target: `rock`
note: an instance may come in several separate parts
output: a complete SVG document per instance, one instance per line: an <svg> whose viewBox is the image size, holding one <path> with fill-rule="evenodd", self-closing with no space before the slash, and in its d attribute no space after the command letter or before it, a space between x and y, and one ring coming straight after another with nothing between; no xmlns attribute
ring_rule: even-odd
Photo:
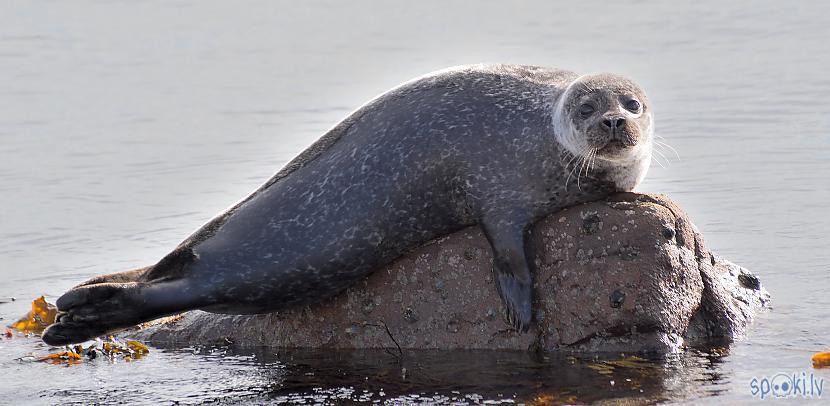
<svg viewBox="0 0 830 406"><path fill-rule="evenodd" d="M711 253L685 213L665 196L625 193L601 201L572 207L545 217L534 226L528 238L531 259L535 268L535 324L528 333L518 334L507 325L492 276L492 256L486 239L477 227L467 228L412 251L341 294L313 305L264 315L232 316L193 311L174 319L152 323L128 335L160 344L203 344L232 342L241 345L318 348L402 348L550 350L569 349L584 351L643 351L674 352L686 345L696 345L711 340L730 341L742 336L755 311L768 305L770 297L753 274Z"/></svg>

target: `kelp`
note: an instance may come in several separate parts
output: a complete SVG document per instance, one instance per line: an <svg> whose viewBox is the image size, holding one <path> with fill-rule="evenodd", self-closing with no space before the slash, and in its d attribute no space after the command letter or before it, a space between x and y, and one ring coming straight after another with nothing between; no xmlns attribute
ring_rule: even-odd
<svg viewBox="0 0 830 406"><path fill-rule="evenodd" d="M564 390L562 393L546 393L540 394L526 403L529 406L540 406L555 405L576 404L580 403L576 396Z"/></svg>
<svg viewBox="0 0 830 406"><path fill-rule="evenodd" d="M652 362L636 356L629 356L618 359L601 361L587 364L587 367L594 370L603 375L611 375L618 369L625 369L644 372L655 368L655 364Z"/></svg>
<svg viewBox="0 0 830 406"><path fill-rule="evenodd" d="M72 351L63 351L56 353L52 354L42 357L38 358L37 361L44 362L50 362L54 364L61 364L65 363L72 364L80 362L82 356Z"/></svg>
<svg viewBox="0 0 830 406"><path fill-rule="evenodd" d="M812 359L812 363L814 368L830 368L830 352L820 352L813 355Z"/></svg>
<svg viewBox="0 0 830 406"><path fill-rule="evenodd" d="M112 335L103 340L99 338L91 342L70 346L66 346L58 352L39 357L35 355L25 357L21 359L59 364L74 364L93 359L102 358L113 360L121 359L128 361L140 358L150 352L149 348L142 343L133 340L123 341L117 339ZM49 325L55 323L58 312L56 306L47 302L43 296L33 300L31 311L24 317L10 325L5 331L4 336L9 339L14 337L14 330L26 335L42 333Z"/></svg>
<svg viewBox="0 0 830 406"><path fill-rule="evenodd" d="M108 359L112 361L122 359L128 362L142 357L150 352L149 348L142 343L133 340L121 341L110 335L106 340L97 339L86 345L80 344L72 346L68 346L63 350L37 359L37 361L48 361L54 363L75 363L97 359Z"/></svg>
<svg viewBox="0 0 830 406"><path fill-rule="evenodd" d="M31 307L31 311L25 316L8 327L24 333L31 333L38 334L42 333L44 329L55 322L57 314L57 307L47 302L43 296L33 301Z"/></svg>

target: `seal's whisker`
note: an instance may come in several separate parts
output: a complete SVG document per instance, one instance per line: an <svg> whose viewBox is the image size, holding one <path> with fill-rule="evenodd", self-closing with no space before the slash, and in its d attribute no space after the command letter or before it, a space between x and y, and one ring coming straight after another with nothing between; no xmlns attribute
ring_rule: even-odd
<svg viewBox="0 0 830 406"><path fill-rule="evenodd" d="M671 145L667 143L663 137L658 135L655 135L656 138L660 138L654 140L657 145L671 149L673 153L674 153L678 160L681 160L680 156L676 149L671 146Z"/></svg>
<svg viewBox="0 0 830 406"><path fill-rule="evenodd" d="M586 167L588 160L588 156L590 155L590 151L588 154L584 155L583 156L581 160L581 164L577 173L577 185L579 190L582 191L581 187L580 180L583 167ZM587 177L587 173L586 171L586 175Z"/></svg>
<svg viewBox="0 0 830 406"><path fill-rule="evenodd" d="M568 189L568 185L570 177L573 175L573 170L571 167L568 171L568 174L566 178L564 186L566 192Z"/></svg>
<svg viewBox="0 0 830 406"><path fill-rule="evenodd" d="M587 147L580 149L575 155L574 153L572 157L565 166L566 169L568 169L568 175L566 178L564 187L567 192L568 183L570 178L573 174L574 169L576 168L579 163L579 161L583 158L585 150L587 149ZM578 158L579 158L573 166L570 165Z"/></svg>
<svg viewBox="0 0 830 406"><path fill-rule="evenodd" d="M586 156L587 156L586 160L587 162L585 166L585 176L587 177L589 174L590 167L593 160L593 156L594 150L592 147L588 152Z"/></svg>
<svg viewBox="0 0 830 406"><path fill-rule="evenodd" d="M594 169L596 161L597 154L598 152L598 148L594 148L591 163L591 169Z"/></svg>
<svg viewBox="0 0 830 406"><path fill-rule="evenodd" d="M666 148L670 148L670 145L662 141L658 140L654 140L654 146L664 147Z"/></svg>
<svg viewBox="0 0 830 406"><path fill-rule="evenodd" d="M655 144L655 146L661 148L665 148L670 149L676 158L677 158L679 162L681 159L679 155L671 146L663 144Z"/></svg>
<svg viewBox="0 0 830 406"><path fill-rule="evenodd" d="M566 177L565 184L565 188L567 192L567 190L570 177L574 174L574 171L577 166L579 162L579 160L577 160L577 161L573 166L572 165L568 171L568 176ZM581 156L578 158L581 159Z"/></svg>
<svg viewBox="0 0 830 406"><path fill-rule="evenodd" d="M581 83L586 92L592 92L594 89L586 82Z"/></svg>
<svg viewBox="0 0 830 406"><path fill-rule="evenodd" d="M596 164L598 152L599 149L597 148L595 148L594 152L594 156L592 164L592 171L596 166Z"/></svg>
<svg viewBox="0 0 830 406"><path fill-rule="evenodd" d="M587 173L583 175L582 174L584 168L587 168L590 157L591 151L590 153L591 149L590 147L586 147L586 151L583 155L583 159L578 172L577 173L577 181L579 190L581 190L580 184L581 176L587 176Z"/></svg>
<svg viewBox="0 0 830 406"><path fill-rule="evenodd" d="M660 156L666 163L667 166L670 162L670 161L659 149L655 148L654 147L653 152L654 152ZM662 163L659 162L659 159L658 162L659 163L660 163L661 167L665 168ZM652 156L656 161L656 155L652 155Z"/></svg>
<svg viewBox="0 0 830 406"><path fill-rule="evenodd" d="M585 156L584 155L579 167L577 173L577 184L578 190L582 191L581 186L581 179L583 166L584 166L587 160Z"/></svg>
<svg viewBox="0 0 830 406"><path fill-rule="evenodd" d="M583 149L579 151L578 158L577 160L569 170L569 172L565 185L567 191L567 188L568 182L570 178L574 173L574 171L578 168L581 161L584 157L584 149ZM577 182L578 180L578 172L577 174Z"/></svg>
<svg viewBox="0 0 830 406"><path fill-rule="evenodd" d="M566 169L576 158L580 157L583 151L582 149L575 154L571 154L572 156L565 166L566 166ZM569 153L570 155L570 152Z"/></svg>

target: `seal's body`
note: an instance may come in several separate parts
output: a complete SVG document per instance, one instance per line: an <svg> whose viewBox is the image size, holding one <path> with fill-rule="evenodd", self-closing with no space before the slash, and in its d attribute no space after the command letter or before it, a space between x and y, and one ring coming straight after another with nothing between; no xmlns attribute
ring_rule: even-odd
<svg viewBox="0 0 830 406"><path fill-rule="evenodd" d="M146 268L98 277L69 291L56 302L63 315L42 336L50 345L76 342L157 317L196 308L225 313L260 313L317 301L345 289L375 269L429 240L478 223L493 246L497 284L514 327L526 331L531 321L531 277L524 246L524 231L535 219L567 206L601 198L613 192L631 190L643 177L650 161L652 117L643 92L628 79L606 74L580 77L573 72L535 67L498 65L460 67L430 74L393 89L351 114L249 197L208 223L155 265Z"/></svg>

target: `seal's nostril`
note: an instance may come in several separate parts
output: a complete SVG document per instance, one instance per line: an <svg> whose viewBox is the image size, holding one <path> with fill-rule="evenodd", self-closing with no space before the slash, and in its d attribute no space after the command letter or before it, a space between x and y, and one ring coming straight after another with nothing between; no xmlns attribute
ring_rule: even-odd
<svg viewBox="0 0 830 406"><path fill-rule="evenodd" d="M625 119L621 117L614 117L616 118L604 119L603 118L602 123L607 129L611 129L620 128L625 124Z"/></svg>

